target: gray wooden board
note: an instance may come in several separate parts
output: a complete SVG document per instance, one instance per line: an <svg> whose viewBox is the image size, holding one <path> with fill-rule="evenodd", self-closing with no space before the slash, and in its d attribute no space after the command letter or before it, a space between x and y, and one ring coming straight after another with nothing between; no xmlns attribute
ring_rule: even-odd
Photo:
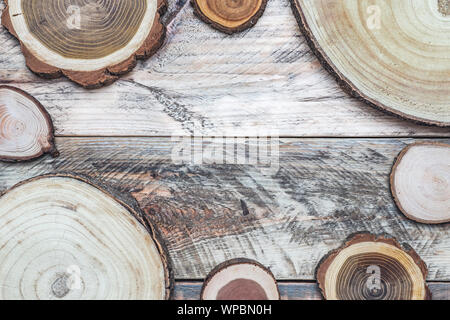
<svg viewBox="0 0 450 320"><path fill-rule="evenodd" d="M303 139L283 138L279 140L279 170L271 172L264 171L262 167L246 164L216 164L195 165L191 163L175 164L172 155L180 143L167 138L57 138L56 144L62 155L56 159L46 157L34 162L18 164L0 164L0 190L5 190L20 181L41 174L55 172L69 172L87 175L124 192L131 192L154 223L158 225L167 243L177 279L203 279L214 266L230 258L243 257L255 259L272 269L278 280L313 280L315 267L322 256L339 245L349 234L360 231L391 234L401 241L410 244L427 263L430 271L428 280L445 281L450 280L450 224L431 226L416 223L405 218L397 209L391 197L388 179L395 157L409 143L421 140L413 139ZM240 149L247 142L239 141L236 145ZM253 147L248 149L248 155L255 156ZM450 139L439 139L448 144Z"/></svg>
<svg viewBox="0 0 450 320"><path fill-rule="evenodd" d="M139 62L135 70L116 83L106 88L90 91L81 88L65 79L44 80L32 74L26 67L18 42L4 28L0 27L0 82L15 85L34 95L48 110L54 121L57 135L77 136L163 136L194 134L211 135L252 135L276 134L292 137L298 136L321 137L336 136L349 137L420 136L450 136L450 130L420 126L387 115L351 98L341 90L334 80L321 66L310 50L300 32L291 10L288 0L270 0L264 15L253 29L231 36L226 35L214 30L193 15L193 10L186 0L169 0L170 9L165 18L168 28L168 35L164 46L157 55L144 62Z"/></svg>

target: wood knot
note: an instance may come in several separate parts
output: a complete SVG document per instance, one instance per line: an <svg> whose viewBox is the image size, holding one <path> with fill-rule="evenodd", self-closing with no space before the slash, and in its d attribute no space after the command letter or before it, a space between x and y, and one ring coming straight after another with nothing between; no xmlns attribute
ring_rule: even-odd
<svg viewBox="0 0 450 320"><path fill-rule="evenodd" d="M450 15L450 0L438 0L438 9L443 15L448 16Z"/></svg>

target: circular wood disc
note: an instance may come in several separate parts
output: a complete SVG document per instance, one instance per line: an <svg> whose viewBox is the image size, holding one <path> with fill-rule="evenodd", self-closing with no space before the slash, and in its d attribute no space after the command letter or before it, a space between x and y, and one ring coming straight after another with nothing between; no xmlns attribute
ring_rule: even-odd
<svg viewBox="0 0 450 320"><path fill-rule="evenodd" d="M443 0L416 1L406 0L319 0L315 1L305 0L291 0L292 6L300 26L307 39L309 44L323 65L335 76L346 91L373 106L392 114L424 124L450 127L450 15L443 7Z"/></svg>
<svg viewBox="0 0 450 320"><path fill-rule="evenodd" d="M276 280L270 270L266 268L257 262L249 259L238 258L227 261L214 268L207 277L203 285L201 295L201 300L279 300L280 296Z"/></svg>
<svg viewBox="0 0 450 320"><path fill-rule="evenodd" d="M267 4L267 0L192 0L192 4L195 10L196 15L200 17L204 21L220 31L231 34L245 30L255 25L264 12Z"/></svg>
<svg viewBox="0 0 450 320"><path fill-rule="evenodd" d="M5 193L0 199L0 282L0 299L87 299L164 299L169 297L172 284L167 256L152 227L136 209L134 205L130 206L84 179L67 175L39 177L23 182Z"/></svg>
<svg viewBox="0 0 450 320"><path fill-rule="evenodd" d="M29 94L17 88L6 86L0 86L0 160L7 161L24 161L34 159L46 153L49 153L54 156L58 155L54 142L54 131L52 121L49 115L42 105Z"/></svg>
<svg viewBox="0 0 450 320"><path fill-rule="evenodd" d="M166 0L48 0L44 1L24 0L8 0L2 18L2 23L14 36L20 40L27 64L30 69L41 76L53 78L63 74L70 79L87 88L93 88L113 82L120 75L130 71L136 64L136 59L150 57L162 44L166 30L160 22L160 14L166 7Z"/></svg>
<svg viewBox="0 0 450 320"><path fill-rule="evenodd" d="M391 182L391 191L398 207L408 218L423 223L433 224L450 222L450 145L435 143L416 143L405 148L400 154L392 170L390 182Z"/></svg>
<svg viewBox="0 0 450 320"><path fill-rule="evenodd" d="M426 265L412 248L404 248L394 239L383 236L377 236L365 233L360 233L350 237L342 247L333 251L323 258L316 271L316 277L323 295L327 300L423 300L431 298L426 282L427 270Z"/></svg>

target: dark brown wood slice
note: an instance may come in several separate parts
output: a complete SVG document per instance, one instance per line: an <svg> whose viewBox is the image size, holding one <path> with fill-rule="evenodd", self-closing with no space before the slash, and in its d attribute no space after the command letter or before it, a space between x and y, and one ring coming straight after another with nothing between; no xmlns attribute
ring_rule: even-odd
<svg viewBox="0 0 450 320"><path fill-rule="evenodd" d="M47 153L57 157L58 152L55 146L54 139L54 131L52 121L50 116L42 105L37 100L27 93L17 88L9 86L0 86L0 161L25 161L37 158Z"/></svg>
<svg viewBox="0 0 450 320"><path fill-rule="evenodd" d="M166 0L106 0L102 1L82 0L48 0L44 1L22 0L7 0L7 8L3 11L2 23L20 42L27 65L34 73L46 78L56 78L63 75L86 88L95 88L112 83L121 75L130 71L136 66L136 59L143 59L149 57L162 45L165 34L165 29L160 20L160 16L166 8Z"/></svg>
<svg viewBox="0 0 450 320"><path fill-rule="evenodd" d="M333 74L344 89L352 95L374 107L394 115L420 123L445 127L450 126L450 39L448 35L448 0L415 1L403 0L394 1L384 0L378 2L349 0L291 0L291 5L300 27L312 49L326 69Z"/></svg>
<svg viewBox="0 0 450 320"><path fill-rule="evenodd" d="M201 300L280 300L280 295L276 280L270 270L253 260L241 258L237 258L224 262L213 269L207 277L203 285L201 295Z"/></svg>
<svg viewBox="0 0 450 320"><path fill-rule="evenodd" d="M382 235L378 236L367 233L360 233L351 236L340 248L331 252L321 260L316 271L316 277L324 298L331 300L424 300L431 299L430 292L426 284L427 268L425 264L413 249L408 246L403 246L390 236Z"/></svg>
<svg viewBox="0 0 450 320"><path fill-rule="evenodd" d="M422 223L435 224L450 222L450 145L439 143L433 143L429 142L411 144L401 152L394 165L391 174L390 181L392 194L398 207L404 215L411 219Z"/></svg>
<svg viewBox="0 0 450 320"><path fill-rule="evenodd" d="M116 192L92 182L86 178L66 174L41 176L22 182L0 196L0 234L2 265L0 269L0 299L7 299L121 299L168 299L172 293L173 279L169 259L162 241L156 231L139 209L137 203Z"/></svg>
<svg viewBox="0 0 450 320"><path fill-rule="evenodd" d="M216 29L228 34L231 34L243 31L255 25L264 12L267 4L267 0L190 0L194 8L196 15Z"/></svg>

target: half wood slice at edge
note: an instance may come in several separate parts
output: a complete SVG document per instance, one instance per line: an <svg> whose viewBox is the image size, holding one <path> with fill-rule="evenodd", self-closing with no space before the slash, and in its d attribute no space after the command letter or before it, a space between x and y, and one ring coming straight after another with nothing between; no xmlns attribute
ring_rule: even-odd
<svg viewBox="0 0 450 320"><path fill-rule="evenodd" d="M420 223L437 224L450 222L450 145L439 143L427 142L429 143L415 143L408 146L400 153L392 169L390 178L391 190L394 199L400 211L407 217Z"/></svg>
<svg viewBox="0 0 450 320"><path fill-rule="evenodd" d="M0 88L0 161L8 161L12 162L32 160L46 154L51 154L54 158L59 154L55 146L54 139L54 130L51 117L42 105L33 97L24 91L14 87L1 85Z"/></svg>
<svg viewBox="0 0 450 320"><path fill-rule="evenodd" d="M270 270L259 263L253 260L242 258L238 258L223 262L214 268L207 277L202 287L201 296L201 300L280 300L280 295L276 280Z"/></svg>
<svg viewBox="0 0 450 320"><path fill-rule="evenodd" d="M243 0L239 3L231 5L231 1L215 0L191 0L191 3L194 8L195 14L202 20L214 28L227 34L231 34L243 31L254 26L263 14L265 10L268 0Z"/></svg>
<svg viewBox="0 0 450 320"><path fill-rule="evenodd" d="M406 0L393 1L383 1L376 5L364 1L338 0L322 1L290 0L293 11L309 45L324 67L331 73L346 92L373 107L395 116L422 124L444 127L450 126L450 65L448 53L450 49L450 38L446 34L446 25L450 19L450 13L444 14L440 1L448 4L449 0L430 0L431 5L424 1L412 3ZM401 27L400 32L392 33L392 25Z"/></svg>
<svg viewBox="0 0 450 320"><path fill-rule="evenodd" d="M170 260L162 240L158 232L140 210L135 200L87 178L68 174L40 176L20 183L4 193L0 198L0 241L5 244L0 250L2 261L0 268L0 295L1 299L128 299L170 299L174 284Z"/></svg>
<svg viewBox="0 0 450 320"><path fill-rule="evenodd" d="M93 89L110 84L118 79L120 75L130 72L136 65L138 59L146 59L155 53L162 46L165 36L166 30L159 17L167 10L167 0L144 0L147 4L152 3L156 8L152 17L149 12L151 6L147 6L147 11L143 16L139 27L131 39L126 38L128 33L119 30L111 31L109 37L117 37L117 34L124 34L122 44L115 47L115 51L109 48L104 49L100 44L97 49L104 55L97 59L93 57L76 57L83 54L83 49L76 45L76 36L72 39L73 43L64 48L64 44L58 45L58 38L44 32L39 28L40 20L26 21L25 13L17 14L16 11L21 11L21 0L5 0L6 6L2 15L2 25L14 36L19 40L28 68L36 74L42 77L51 79L65 76L72 81L86 88ZM83 14L96 14L95 10L88 9L84 11L82 7L76 14L80 14L79 21L83 21ZM68 33L75 34L79 26L64 31L53 34L63 34ZM70 11L54 14L57 16L62 16L70 19ZM54 24L60 28L68 28L63 21ZM30 36L30 31L27 25L35 25L32 38ZM34 9L39 7L39 1L37 5L30 5L30 12ZM153 23L147 27L144 19L148 19ZM93 44L103 42L92 38ZM57 5L52 8L65 8ZM120 12L129 12L129 10L120 10ZM42 39L50 43L41 43ZM74 51L77 46L79 51ZM110 50L106 55L105 50ZM37 14L31 15L36 18ZM102 19L91 19L97 21ZM56 2L61 0L51 0ZM106 29L100 26L102 30Z"/></svg>
<svg viewBox="0 0 450 320"><path fill-rule="evenodd" d="M431 294L426 282L428 271L426 265L414 250L407 245L402 245L395 239L387 235L375 235L367 233L359 233L350 236L340 248L332 251L323 258L316 269L316 278L322 294L325 299L332 300L427 300L431 299Z"/></svg>

